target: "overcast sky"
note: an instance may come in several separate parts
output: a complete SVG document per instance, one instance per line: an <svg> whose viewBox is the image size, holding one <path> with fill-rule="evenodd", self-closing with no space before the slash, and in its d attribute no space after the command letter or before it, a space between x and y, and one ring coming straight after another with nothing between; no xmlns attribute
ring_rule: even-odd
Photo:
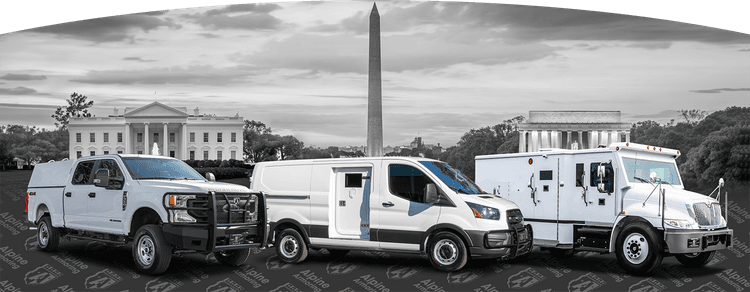
<svg viewBox="0 0 750 292"><path fill-rule="evenodd" d="M665 122L677 117L679 109L721 110L729 106L750 106L750 35L681 23L586 11L491 4L427 2L378 2L381 17L384 124L384 145L408 144L418 133L429 144L454 145L468 129L492 125L532 110L621 110L624 123L650 119ZM114 107L142 106L156 100L171 106L199 107L203 113L241 116L266 123L278 134L292 134L310 146L362 145L366 142L368 22L372 2L303 2L295 3L236 5L174 10L87 20L0 35L0 119L2 124L24 124L52 128L54 121L50 116L74 92L85 94L96 103L92 112L100 117L111 114Z"/></svg>

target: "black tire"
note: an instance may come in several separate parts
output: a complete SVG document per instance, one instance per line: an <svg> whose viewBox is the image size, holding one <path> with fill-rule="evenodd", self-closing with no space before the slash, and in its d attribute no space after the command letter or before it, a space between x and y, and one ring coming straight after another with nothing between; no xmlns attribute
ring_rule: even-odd
<svg viewBox="0 0 750 292"><path fill-rule="evenodd" d="M333 257L337 258L342 257L348 254L350 250L342 249L327 249L327 250L332 258Z"/></svg>
<svg viewBox="0 0 750 292"><path fill-rule="evenodd" d="M59 245L60 239L60 233L59 229L52 226L50 217L45 215L39 222L37 226L37 238L38 248L43 251L49 252L56 251Z"/></svg>
<svg viewBox="0 0 750 292"><path fill-rule="evenodd" d="M550 248L548 250L554 257L561 258L566 258L570 257L574 254L574 250L572 249L571 249Z"/></svg>
<svg viewBox="0 0 750 292"><path fill-rule="evenodd" d="M172 255L172 246L167 243L164 239L161 227L157 225L149 224L140 227L135 234L133 241L132 253L137 270L142 273L152 275L160 274L166 271L170 263Z"/></svg>
<svg viewBox="0 0 750 292"><path fill-rule="evenodd" d="M431 263L437 270L450 272L461 269L468 262L468 253L465 245L459 237L453 233L449 232L440 232L430 238L427 248L427 253Z"/></svg>
<svg viewBox="0 0 750 292"><path fill-rule="evenodd" d="M237 267L245 263L248 258L250 254L250 248L245 249L227 250L218 252L214 252L214 255L217 261L221 264L227 266Z"/></svg>
<svg viewBox="0 0 750 292"><path fill-rule="evenodd" d="M308 249L304 239L295 229L287 228L280 232L276 237L275 246L278 257L281 261L289 263L298 263L304 261L308 255Z"/></svg>
<svg viewBox="0 0 750 292"><path fill-rule="evenodd" d="M712 260L715 254L715 251L704 252L691 254L676 254L675 256L678 261L684 265L688 267L702 267Z"/></svg>
<svg viewBox="0 0 750 292"><path fill-rule="evenodd" d="M616 255L621 266L627 271L636 275L645 275L650 273L660 265L663 259L661 239L654 230L654 229L642 222L638 222L627 225L619 234L616 243ZM628 245L627 249L625 248L626 240Z"/></svg>

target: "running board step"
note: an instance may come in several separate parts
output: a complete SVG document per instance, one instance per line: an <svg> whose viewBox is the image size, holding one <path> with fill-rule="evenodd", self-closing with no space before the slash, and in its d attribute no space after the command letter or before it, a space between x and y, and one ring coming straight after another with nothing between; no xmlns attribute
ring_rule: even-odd
<svg viewBox="0 0 750 292"><path fill-rule="evenodd" d="M95 241L114 244L121 245L127 244L124 240L120 241L105 239L93 237L68 234L64 236L67 240L73 239L86 240Z"/></svg>

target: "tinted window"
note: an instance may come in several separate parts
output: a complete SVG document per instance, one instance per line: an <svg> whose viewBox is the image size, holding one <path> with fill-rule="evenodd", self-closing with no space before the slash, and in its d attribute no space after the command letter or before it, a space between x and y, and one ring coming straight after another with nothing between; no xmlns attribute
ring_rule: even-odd
<svg viewBox="0 0 750 292"><path fill-rule="evenodd" d="M678 173L674 163L670 162L663 162L646 160L629 158L623 158L623 162L627 178L629 182L644 182L636 179L636 177L646 181L650 180L650 174L655 172L660 179L673 185L681 185Z"/></svg>
<svg viewBox="0 0 750 292"><path fill-rule="evenodd" d="M480 194L485 193L470 179L463 174L458 170L443 162L429 161L420 161L420 163L426 167L450 188L458 193L469 194Z"/></svg>
<svg viewBox="0 0 750 292"><path fill-rule="evenodd" d="M545 171L540 171L540 176L539 174L540 180L552 180L553 175L551 170L547 170Z"/></svg>
<svg viewBox="0 0 750 292"><path fill-rule="evenodd" d="M191 179L204 180L204 178L195 170L180 160L172 159L151 158L131 157L126 157L122 159L128 171L133 179Z"/></svg>
<svg viewBox="0 0 750 292"><path fill-rule="evenodd" d="M84 161L79 163L73 176L72 184L92 184L93 182L92 177L92 173L95 161Z"/></svg>
<svg viewBox="0 0 750 292"><path fill-rule="evenodd" d="M583 179L584 173L584 164L580 163L581 164L576 164L576 187L582 187L584 184L584 177Z"/></svg>
<svg viewBox="0 0 750 292"><path fill-rule="evenodd" d="M362 186L362 174L360 173L349 173L345 174L345 187L348 188L361 188Z"/></svg>
<svg viewBox="0 0 750 292"><path fill-rule="evenodd" d="M410 201L424 203L425 186L429 183L433 182L419 170L411 166L394 164L389 166L389 187L392 194Z"/></svg>
<svg viewBox="0 0 750 292"><path fill-rule="evenodd" d="M98 167L97 171L103 169L109 170L110 187L114 187L116 189L121 189L123 184L124 178L123 174L116 162L116 161L109 159L105 160L101 160Z"/></svg>

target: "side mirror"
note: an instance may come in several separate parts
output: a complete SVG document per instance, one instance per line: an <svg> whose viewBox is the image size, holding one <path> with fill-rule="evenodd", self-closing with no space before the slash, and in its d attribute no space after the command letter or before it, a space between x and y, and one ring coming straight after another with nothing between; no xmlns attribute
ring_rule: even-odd
<svg viewBox="0 0 750 292"><path fill-rule="evenodd" d="M434 183L430 183L426 185L425 200L425 202L428 204L434 205L439 203L440 201L436 185Z"/></svg>
<svg viewBox="0 0 750 292"><path fill-rule="evenodd" d="M103 187L107 188L109 185L109 170L107 169L99 169L96 173L94 181L94 185L98 187Z"/></svg>
<svg viewBox="0 0 750 292"><path fill-rule="evenodd" d="M208 172L205 174L205 178L209 181L216 181L214 174L210 172Z"/></svg>
<svg viewBox="0 0 750 292"><path fill-rule="evenodd" d="M723 178L720 178L719 181L719 186L722 187L724 186L724 182Z"/></svg>

